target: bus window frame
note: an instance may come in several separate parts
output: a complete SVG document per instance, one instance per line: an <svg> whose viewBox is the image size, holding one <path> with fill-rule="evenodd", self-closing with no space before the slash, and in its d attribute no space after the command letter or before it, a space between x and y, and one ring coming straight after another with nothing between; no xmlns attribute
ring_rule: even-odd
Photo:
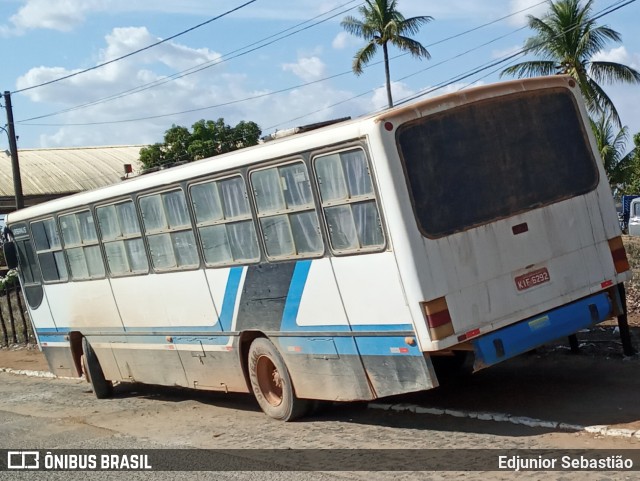
<svg viewBox="0 0 640 481"><path fill-rule="evenodd" d="M265 261L272 263L282 261L286 261L306 259L316 259L324 257L327 252L327 246L326 235L324 231L319 210L319 194L315 188L315 181L312 179L313 171L303 153L299 153L294 157L288 157L284 159L277 159L263 164L259 166L249 166L246 171L247 178L250 192L251 203L254 210L255 221L259 234L259 241L263 250ZM305 168L311 194L311 202L303 208L288 208L261 214L259 210L256 193L252 176L256 172L282 168L296 164L301 164ZM314 212L316 216L319 236L322 243L322 251L317 253L309 254L301 254L274 256L269 255L266 243L266 239L260 219L282 215L288 215L303 212ZM292 233L292 238L295 247L295 239Z"/></svg>
<svg viewBox="0 0 640 481"><path fill-rule="evenodd" d="M331 254L337 257L341 257L384 252L388 249L389 237L387 232L385 219L380 200L380 195L373 167L369 153L365 143L358 142L353 144L338 147L334 146L310 153L310 162L314 180L314 186L318 196L318 200L323 226L326 233L327 241ZM320 185L316 169L316 163L319 158L354 150L359 150L363 153L365 161L372 187L372 193L367 196L361 196L354 200L323 202ZM383 239L383 243L377 246L352 249L336 249L333 245L329 225L325 213L325 208L330 207L355 204L368 201L373 201L375 205L378 215L379 225Z"/></svg>
<svg viewBox="0 0 640 481"><path fill-rule="evenodd" d="M95 215L97 222L97 228L100 246L101 246L108 278L118 278L148 275L152 271L150 254L144 238L141 214L137 206L136 200L134 195L120 197L110 199L94 205ZM124 237L120 237L116 239L105 241L103 235L97 210L104 207L115 206L126 202L130 202L134 210L138 223L139 232L138 236ZM122 274L113 273L109 263L105 245L107 243L130 240L137 238L141 240L147 264L147 268L145 271L133 272Z"/></svg>
<svg viewBox="0 0 640 481"><path fill-rule="evenodd" d="M90 205L87 205L82 208L75 210L56 214L59 226L61 228L61 218L67 216L76 215L80 213L88 212L92 217L94 228L96 235L96 240L93 242L85 244L83 240L78 244L71 244L67 245L65 241L62 229L59 231L62 247L64 251L68 266L68 282L81 282L99 280L107 278L107 269L105 253L104 253L96 220L96 216ZM71 264L67 250L71 249L82 248L84 253L84 247L98 247L103 268L103 274L100 276L92 276L76 278L72 273Z"/></svg>
<svg viewBox="0 0 640 481"><path fill-rule="evenodd" d="M257 220L257 211L252 202L251 187L248 181L248 168L244 173L239 171L232 171L222 172L215 177L211 177L194 179L188 183L186 188L187 192L188 209L191 209L192 220L196 234L196 242L200 251L202 263L206 269L215 269L242 266L256 265L262 263L267 259L266 252L262 243L262 239ZM215 264L207 263L204 246L199 228L217 225L224 225L232 223L251 221L253 226L258 253L258 258L251 261L238 261ZM244 191L248 209L248 215L242 219L236 218L231 221L224 220L214 221L198 222L192 195L192 188L206 184L221 182L232 178L240 178L244 187Z"/></svg>
<svg viewBox="0 0 640 481"><path fill-rule="evenodd" d="M45 285L61 284L71 282L70 269L68 263L67 258L62 239L60 227L58 223L58 217L59 213L53 213L45 217L33 219L28 222L30 238L31 238L39 267L41 272L42 283ZM55 225L60 243L59 249L47 249L39 251L35 237L33 234L33 225L39 222L43 222L50 219L53 220L54 225ZM42 253L53 253L59 250L62 254L66 271L66 279L50 280L45 279L39 254Z"/></svg>
<svg viewBox="0 0 640 481"><path fill-rule="evenodd" d="M159 274L165 273L194 271L202 268L203 264L203 258L195 231L194 214L190 205L187 193L185 186L186 182L182 181L177 183L164 186L160 189L147 190L133 193L134 201L139 220L149 266L149 272L135 275L147 275L152 272ZM144 217L140 203L143 198L158 195L162 195L171 192L181 192L184 198L186 211L190 221L188 227L172 228L165 229L148 233L145 225ZM193 236L196 255L198 256L198 264L183 267L179 266L168 268L158 268L154 265L153 258L149 241L149 236L167 234L171 234L175 232L185 232L189 229ZM172 241L172 247L175 256L175 249Z"/></svg>
<svg viewBox="0 0 640 481"><path fill-rule="evenodd" d="M44 280L41 272L41 268L35 247L35 243L30 231L30 226L28 222L24 222L25 233L13 237L12 241L15 245L19 264L17 270L23 289L23 294L28 306L32 309L37 309L44 303ZM18 243L23 243L30 246L34 259L34 265L37 269L37 275L33 275L33 268L32 271L33 282L26 282L22 268L22 257Z"/></svg>

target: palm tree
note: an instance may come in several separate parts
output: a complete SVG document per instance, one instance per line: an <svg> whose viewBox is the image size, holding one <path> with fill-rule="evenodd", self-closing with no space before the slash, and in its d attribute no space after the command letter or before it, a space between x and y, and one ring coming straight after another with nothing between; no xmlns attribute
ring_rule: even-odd
<svg viewBox="0 0 640 481"><path fill-rule="evenodd" d="M521 77L558 74L566 74L574 77L581 89L582 94L591 113L601 115L609 113L618 126L622 125L614 104L599 84L617 82L640 83L640 73L628 66L616 62L592 61L593 56L604 49L609 42L621 43L621 34L607 26L597 24L592 12L593 0L588 0L583 6L581 0L548 0L550 10L542 19L529 15L528 26L537 33L525 42L525 50L539 56L541 60L527 61L507 68L501 73Z"/></svg>
<svg viewBox="0 0 640 481"><path fill-rule="evenodd" d="M624 127L615 133L611 118L611 114L607 115L602 115L596 120L590 119L592 129L594 134L598 149L603 161L605 170L612 188L616 188L626 183L628 175L635 153L635 149L625 155L626 146L628 138L628 129Z"/></svg>
<svg viewBox="0 0 640 481"><path fill-rule="evenodd" d="M355 54L352 67L355 74L360 75L364 66L371 60L376 53L379 46L382 46L384 58L387 96L389 108L393 107L393 102L391 92L388 47L388 42L402 50L407 51L417 58L431 58L430 54L422 44L406 35L415 35L419 30L421 26L433 20L431 16L420 16L405 18L397 9L397 0L365 0L365 4L358 9L363 19L357 19L351 16L345 17L341 23L342 27L351 34L365 39L369 42Z"/></svg>

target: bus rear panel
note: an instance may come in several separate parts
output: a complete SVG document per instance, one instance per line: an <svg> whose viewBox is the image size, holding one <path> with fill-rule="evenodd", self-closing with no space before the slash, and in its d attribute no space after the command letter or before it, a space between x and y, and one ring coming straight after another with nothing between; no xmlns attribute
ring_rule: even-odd
<svg viewBox="0 0 640 481"><path fill-rule="evenodd" d="M595 151L575 82L561 77L525 83L514 82L483 90L484 98L474 102L462 95L426 104L420 110L389 121L401 123L394 133L416 227L418 262L414 305L420 303L426 328L420 338L425 351L472 349L476 356L476 368L488 366L605 320L622 310L617 285L630 277L608 181Z"/></svg>

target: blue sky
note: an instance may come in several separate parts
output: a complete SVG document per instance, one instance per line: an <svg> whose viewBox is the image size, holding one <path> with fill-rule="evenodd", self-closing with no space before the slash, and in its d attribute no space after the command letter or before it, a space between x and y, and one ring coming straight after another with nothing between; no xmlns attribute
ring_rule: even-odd
<svg viewBox="0 0 640 481"><path fill-rule="evenodd" d="M163 44L104 67L59 82L21 92L16 91L86 69L167 38L245 3L248 0L156 0L152 1L110 0L0 0L0 40L4 56L0 76L0 91L11 90L19 148L144 144L161 141L165 130L173 124L191 126L196 120L224 118L231 126L241 120L255 120L267 135L275 130L343 116L357 116L377 110L385 105L383 64L370 65L359 78L349 72L353 55L363 41L345 34L339 22L347 14L357 15L358 0L259 0L231 14ZM462 74L499 59L519 49L531 32L524 27L526 14L542 15L547 7L538 0L399 0L399 8L406 16L429 15L435 18L414 37L428 47L432 59L418 61L406 55L391 60L394 99L399 100L447 82ZM624 62L640 70L640 2L630 4L599 20L622 33L623 45L610 45L598 58ZM640 86L606 86L631 134L640 132ZM111 101L36 120L27 120L101 100L197 66L213 65L191 75ZM499 81L498 66L438 90L441 94L473 84ZM267 41L278 41L235 58L225 56L231 52L241 53L250 44L262 45L263 39L275 35ZM514 13L508 18L459 37L442 42L446 38ZM316 19L285 33L310 27L279 41L278 33L314 18ZM620 0L595 0L596 13L616 3ZM6 137L0 137L0 148L6 149Z"/></svg>

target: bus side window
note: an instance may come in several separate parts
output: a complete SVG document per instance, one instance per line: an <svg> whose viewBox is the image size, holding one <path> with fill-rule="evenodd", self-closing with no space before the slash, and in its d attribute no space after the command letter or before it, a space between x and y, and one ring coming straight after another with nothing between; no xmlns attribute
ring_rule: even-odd
<svg viewBox="0 0 640 481"><path fill-rule="evenodd" d="M354 149L332 154L314 158L314 166L319 185L323 210L327 223L332 248L338 252L369 250L378 250L384 246L385 241L370 174L364 152L360 149Z"/></svg>
<svg viewBox="0 0 640 481"><path fill-rule="evenodd" d="M199 267L200 262L187 206L182 189L158 194L154 194L139 198L139 203L143 219L145 232L151 253L152 263L155 269L160 270L191 268Z"/></svg>
<svg viewBox="0 0 640 481"><path fill-rule="evenodd" d="M61 229L62 237L71 272L71 277L75 280L80 280L102 278L105 276L105 269L101 252L99 247L97 234L92 214L89 210L78 213L64 215L59 218Z"/></svg>
<svg viewBox="0 0 640 481"><path fill-rule="evenodd" d="M259 260L260 254L255 227L249 205L244 181L240 176L204 183L191 186L190 193L195 213L198 231L203 249L206 266L219 266L254 262Z"/></svg>
<svg viewBox="0 0 640 481"><path fill-rule="evenodd" d="M132 200L116 204L96 208L96 213L100 229L100 233L105 250L110 273L115 276L148 273L148 261L143 242L138 218Z"/></svg>
<svg viewBox="0 0 640 481"><path fill-rule="evenodd" d="M25 285L36 284L40 284L40 272L36 260L32 245L29 240L19 240L15 242L18 251L19 265L20 265L19 272L22 276Z"/></svg>
<svg viewBox="0 0 640 481"><path fill-rule="evenodd" d="M64 281L68 280L68 274L59 234L54 218L50 218L40 221L36 221L31 224L31 229L36 248L36 252L41 268L43 279L46 282L51 282Z"/></svg>
<svg viewBox="0 0 640 481"><path fill-rule="evenodd" d="M308 257L320 255L325 251L308 175L305 165L301 162L251 172L251 181L254 193L261 227L267 252L268 258Z"/></svg>

